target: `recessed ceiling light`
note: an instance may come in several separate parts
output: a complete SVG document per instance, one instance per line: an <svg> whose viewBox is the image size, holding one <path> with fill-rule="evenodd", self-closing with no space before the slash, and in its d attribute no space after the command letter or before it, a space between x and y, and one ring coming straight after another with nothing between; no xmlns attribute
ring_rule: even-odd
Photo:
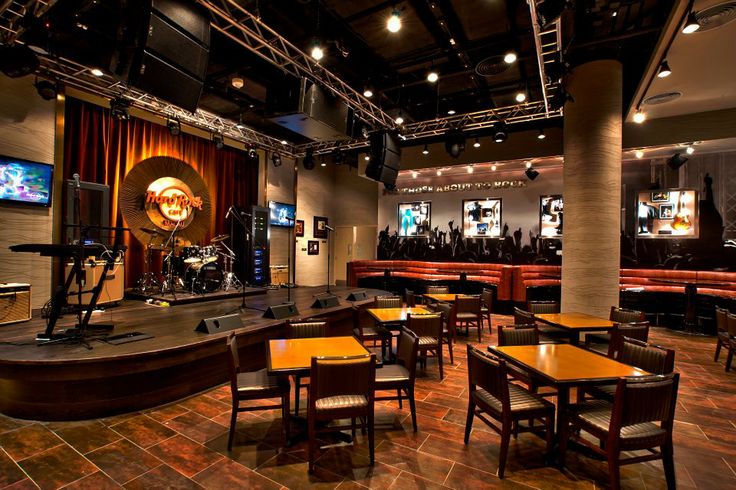
<svg viewBox="0 0 736 490"><path fill-rule="evenodd" d="M665 78L671 75L671 70L666 59L661 62L657 76L660 78Z"/></svg>
<svg viewBox="0 0 736 490"><path fill-rule="evenodd" d="M233 77L231 80L231 84L234 88L239 89L240 89L244 86L244 82L243 78L239 77Z"/></svg>
<svg viewBox="0 0 736 490"><path fill-rule="evenodd" d="M398 125L402 125L404 122L404 118L400 115L396 117L395 121Z"/></svg>
<svg viewBox="0 0 736 490"><path fill-rule="evenodd" d="M288 141L286 140L282 140L279 142L283 145L287 145L288 143Z"/></svg>
<svg viewBox="0 0 736 490"><path fill-rule="evenodd" d="M635 156L638 160L639 159L643 158L644 154L645 153L641 150L636 150L635 152Z"/></svg>
<svg viewBox="0 0 736 490"><path fill-rule="evenodd" d="M546 137L545 133L543 129L539 129L539 131L537 137L538 139L542 140L546 138Z"/></svg>
<svg viewBox="0 0 736 490"><path fill-rule="evenodd" d="M467 167L467 173L471 174L475 171L474 170L473 166L469 165Z"/></svg>
<svg viewBox="0 0 736 490"><path fill-rule="evenodd" d="M363 95L367 98L371 98L373 95L373 91L368 87L367 86L364 90Z"/></svg>
<svg viewBox="0 0 736 490"><path fill-rule="evenodd" d="M532 166L532 162L530 161L526 161L525 164L526 168L531 168Z"/></svg>
<svg viewBox="0 0 736 490"><path fill-rule="evenodd" d="M429 154L428 145L425 144L423 150L422 149L422 154L425 155Z"/></svg>
<svg viewBox="0 0 736 490"><path fill-rule="evenodd" d="M695 151L694 147L692 145L688 145L686 149L686 153L689 155L692 155Z"/></svg>
<svg viewBox="0 0 736 490"><path fill-rule="evenodd" d="M495 164L491 166L491 169L492 171L496 171L497 170L497 166Z"/></svg>
<svg viewBox="0 0 736 490"><path fill-rule="evenodd" d="M442 174L442 170L437 170L436 173L437 176L441 176Z"/></svg>
<svg viewBox="0 0 736 490"><path fill-rule="evenodd" d="M450 38L449 40L450 44L454 46L456 43L457 42L453 39L455 38Z"/></svg>
<svg viewBox="0 0 736 490"><path fill-rule="evenodd" d="M102 77L104 74L102 70L98 68L93 68L89 70L94 76L98 77Z"/></svg>
<svg viewBox="0 0 736 490"><path fill-rule="evenodd" d="M448 115L452 115L456 114L456 111L453 109L449 109L447 112Z"/></svg>
<svg viewBox="0 0 736 490"><path fill-rule="evenodd" d="M364 158L365 161L370 161L370 157L369 155L365 155Z"/></svg>
<svg viewBox="0 0 736 490"><path fill-rule="evenodd" d="M311 56L314 60L318 61L324 58L324 52L319 43L315 43L311 51Z"/></svg>
<svg viewBox="0 0 736 490"><path fill-rule="evenodd" d="M699 30L701 26L694 12L691 11L688 16L684 26L683 27L682 32L685 34L690 34L695 32Z"/></svg>
<svg viewBox="0 0 736 490"><path fill-rule="evenodd" d="M398 32L401 28L402 24L399 11L395 9L392 12L390 16L387 20L387 28L390 32L394 33Z"/></svg>
<svg viewBox="0 0 736 490"><path fill-rule="evenodd" d="M637 110L634 115L633 117L633 121L638 124L639 124L643 123L646 119L646 114L640 110Z"/></svg>
<svg viewBox="0 0 736 490"><path fill-rule="evenodd" d="M481 145L477 136L473 145L475 148L479 148Z"/></svg>
<svg viewBox="0 0 736 490"><path fill-rule="evenodd" d="M615 11L612 13L612 17L617 17L617 11Z"/></svg>
<svg viewBox="0 0 736 490"><path fill-rule="evenodd" d="M522 92L516 93L515 100L520 103L525 101L526 99L526 94Z"/></svg>
<svg viewBox="0 0 736 490"><path fill-rule="evenodd" d="M509 52L504 55L504 60L507 64L511 64L514 63L517 59L517 54L513 52Z"/></svg>
<svg viewBox="0 0 736 490"><path fill-rule="evenodd" d="M322 167L326 167L327 165L328 164L324 161L322 161L320 165Z"/></svg>
<svg viewBox="0 0 736 490"><path fill-rule="evenodd" d="M437 82L439 77L438 73L434 71L430 71L427 75L427 80L428 82L433 83Z"/></svg>
<svg viewBox="0 0 736 490"><path fill-rule="evenodd" d="M415 180L418 176L419 175L418 172L414 171L412 171L412 178L415 178Z"/></svg>

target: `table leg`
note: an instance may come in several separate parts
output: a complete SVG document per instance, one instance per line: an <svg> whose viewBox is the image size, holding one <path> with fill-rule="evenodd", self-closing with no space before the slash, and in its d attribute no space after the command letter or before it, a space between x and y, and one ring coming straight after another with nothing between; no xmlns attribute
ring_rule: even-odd
<svg viewBox="0 0 736 490"><path fill-rule="evenodd" d="M697 329L696 299L697 291L697 286L693 284L686 284L685 287L686 303L686 307L684 319L684 325L686 333L696 333Z"/></svg>
<svg viewBox="0 0 736 490"><path fill-rule="evenodd" d="M557 401L558 399L557 408L557 419L556 436L559 437L561 430L566 422L565 418L565 414L569 403L569 387L561 385L556 386L558 390Z"/></svg>
<svg viewBox="0 0 736 490"><path fill-rule="evenodd" d="M570 331L570 344L573 345L578 346L579 344L580 339L580 335L579 331L575 330L571 330L573 331Z"/></svg>

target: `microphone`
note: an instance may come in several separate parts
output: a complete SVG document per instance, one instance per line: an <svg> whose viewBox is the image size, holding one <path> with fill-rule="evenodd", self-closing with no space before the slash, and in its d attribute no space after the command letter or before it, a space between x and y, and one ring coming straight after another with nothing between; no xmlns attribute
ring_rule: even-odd
<svg viewBox="0 0 736 490"><path fill-rule="evenodd" d="M239 213L242 215L240 216L246 216L251 217L252 215L248 213L244 212Z"/></svg>
<svg viewBox="0 0 736 490"><path fill-rule="evenodd" d="M232 208L232 206L230 206L227 211L225 218L225 219L229 218Z"/></svg>
<svg viewBox="0 0 736 490"><path fill-rule="evenodd" d="M330 231L334 232L335 230L334 228L328 225L325 225L325 228Z"/></svg>
<svg viewBox="0 0 736 490"><path fill-rule="evenodd" d="M80 176L78 173L74 173L73 176L73 177L75 184L75 188L79 189L81 186L80 180Z"/></svg>

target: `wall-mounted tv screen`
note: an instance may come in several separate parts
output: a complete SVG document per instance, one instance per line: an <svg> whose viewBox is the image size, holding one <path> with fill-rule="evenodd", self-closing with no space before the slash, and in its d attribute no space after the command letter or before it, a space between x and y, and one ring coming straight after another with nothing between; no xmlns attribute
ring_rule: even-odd
<svg viewBox="0 0 736 490"><path fill-rule="evenodd" d="M46 164L28 161L6 156L0 156L0 201L16 203L22 203L41 206L50 206L53 183L53 166Z"/></svg>
<svg viewBox="0 0 736 490"><path fill-rule="evenodd" d="M652 191L642 191L638 193L637 210L637 237L642 238L698 238L699 232L698 195L697 190L685 189L667 189Z"/></svg>
<svg viewBox="0 0 736 490"><path fill-rule="evenodd" d="M277 202L275 201L269 201L270 217L270 223L272 226L293 227L296 216L296 205Z"/></svg>
<svg viewBox="0 0 736 490"><path fill-rule="evenodd" d="M502 219L502 202L500 198L488 198L486 199L463 200L462 208L463 228L463 235L466 237L500 237L501 233Z"/></svg>

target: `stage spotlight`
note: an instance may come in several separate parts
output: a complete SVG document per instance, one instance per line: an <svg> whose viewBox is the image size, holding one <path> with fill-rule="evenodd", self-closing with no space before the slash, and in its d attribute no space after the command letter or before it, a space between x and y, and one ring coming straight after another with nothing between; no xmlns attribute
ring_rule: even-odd
<svg viewBox="0 0 736 490"><path fill-rule="evenodd" d="M342 152L340 151L336 151L333 155L333 163L336 165L342 165L344 162L344 156Z"/></svg>
<svg viewBox="0 0 736 490"><path fill-rule="evenodd" d="M427 74L427 81L430 83L434 83L438 81L439 77L438 73L436 71L432 71Z"/></svg>
<svg viewBox="0 0 736 490"><path fill-rule="evenodd" d="M254 147L250 147L248 151L248 154L249 158L254 159L257 157L257 149Z"/></svg>
<svg viewBox="0 0 736 490"><path fill-rule="evenodd" d="M449 109L447 112L448 115L455 115L456 113L457 112L453 109Z"/></svg>
<svg viewBox="0 0 736 490"><path fill-rule="evenodd" d="M661 64L660 65L659 71L657 75L660 78L665 78L669 76L672 72L668 64L667 60L663 60Z"/></svg>
<svg viewBox="0 0 736 490"><path fill-rule="evenodd" d="M558 19L566 8L569 6L570 2L567 0L546 0L537 5L537 10L538 20L543 29L547 27Z"/></svg>
<svg viewBox="0 0 736 490"><path fill-rule="evenodd" d="M180 135L181 131L181 126L179 120L175 119L168 119L167 122L167 126L169 131L172 136L176 136Z"/></svg>
<svg viewBox="0 0 736 490"><path fill-rule="evenodd" d="M687 162L688 158L683 156L678 152L673 155L669 160L668 158L667 165L673 170L677 170Z"/></svg>
<svg viewBox="0 0 736 490"><path fill-rule="evenodd" d="M320 61L324 56L324 51L319 42L315 41L311 50L310 56L316 61Z"/></svg>
<svg viewBox="0 0 736 490"><path fill-rule="evenodd" d="M402 26L402 22L400 16L400 12L396 9L394 9L391 14L387 21L387 28L390 32L395 33L399 31Z"/></svg>
<svg viewBox="0 0 736 490"><path fill-rule="evenodd" d="M520 92L515 95L515 100L519 103L523 103L526 99L526 95L524 92Z"/></svg>
<svg viewBox="0 0 736 490"><path fill-rule="evenodd" d="M423 155L428 155L429 153L428 145L426 144L425 144L423 149L422 152Z"/></svg>
<svg viewBox="0 0 736 490"><path fill-rule="evenodd" d="M27 45L19 44L12 44L14 45L0 47L0 70L9 77L14 78L23 77L36 71L40 64L39 58Z"/></svg>
<svg viewBox="0 0 736 490"><path fill-rule="evenodd" d="M366 86L363 93L364 97L369 98L371 98L372 97L374 93L370 86Z"/></svg>
<svg viewBox="0 0 736 490"><path fill-rule="evenodd" d="M130 101L120 97L110 100L110 105L111 115L121 120L129 120L129 109L131 104Z"/></svg>
<svg viewBox="0 0 736 490"><path fill-rule="evenodd" d="M447 132L445 136L445 148L447 153L454 158L458 158L461 153L465 150L465 146L466 140L464 133L459 129L452 129Z"/></svg>
<svg viewBox="0 0 736 490"><path fill-rule="evenodd" d="M479 148L481 145L478 137L476 137L473 146L475 148Z"/></svg>
<svg viewBox="0 0 736 490"><path fill-rule="evenodd" d="M530 167L525 170L525 174L529 180L533 181L534 180L539 176L539 172L532 167Z"/></svg>
<svg viewBox="0 0 736 490"><path fill-rule="evenodd" d="M537 137L538 139L542 140L546 138L546 136L544 130L545 129L539 129L539 131Z"/></svg>
<svg viewBox="0 0 736 490"><path fill-rule="evenodd" d="M494 141L497 143L501 143L507 140L508 136L508 131L505 123L500 121L495 123L493 127L494 135Z"/></svg>
<svg viewBox="0 0 736 490"><path fill-rule="evenodd" d="M280 167L282 164L281 158L279 154L275 152L271 154L271 160L274 167Z"/></svg>
<svg viewBox="0 0 736 490"><path fill-rule="evenodd" d="M303 166L305 170L313 170L315 167L315 162L313 154L313 150L312 148L308 148L302 162Z"/></svg>
<svg viewBox="0 0 736 490"><path fill-rule="evenodd" d="M216 150L220 150L224 148L224 139L222 135L223 134L216 133L212 133L212 141L215 145Z"/></svg>
<svg viewBox="0 0 736 490"><path fill-rule="evenodd" d="M238 122L236 123L235 127L240 130L242 130L246 127L243 121L243 119L242 112L239 116ZM282 144L286 144L284 143L282 142Z"/></svg>
<svg viewBox="0 0 736 490"><path fill-rule="evenodd" d="M47 80L38 80L34 85L40 97L45 100L54 100L57 96L58 92L56 84Z"/></svg>
<svg viewBox="0 0 736 490"><path fill-rule="evenodd" d="M699 30L701 26L697 18L695 13L691 11L688 16L685 24L683 27L682 32L685 34L690 34L695 32Z"/></svg>

